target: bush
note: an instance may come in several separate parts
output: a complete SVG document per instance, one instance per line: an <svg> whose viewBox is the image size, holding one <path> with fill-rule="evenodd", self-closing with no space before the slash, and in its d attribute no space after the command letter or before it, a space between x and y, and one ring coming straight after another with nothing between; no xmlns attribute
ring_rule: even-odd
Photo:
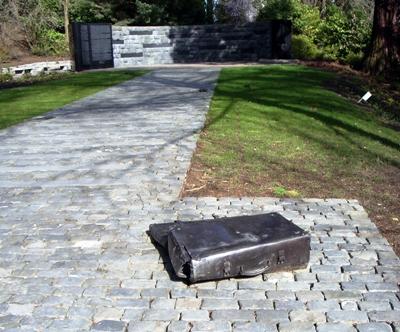
<svg viewBox="0 0 400 332"><path fill-rule="evenodd" d="M353 68L359 70L361 69L363 64L364 54L361 52L357 53L351 52L347 54L343 61L344 62L348 64Z"/></svg>
<svg viewBox="0 0 400 332"><path fill-rule="evenodd" d="M13 76L9 73L0 73L0 83L3 83L8 82L13 80Z"/></svg>
<svg viewBox="0 0 400 332"><path fill-rule="evenodd" d="M317 44L324 49L336 59L346 63L348 58L354 60L354 56L363 52L366 46L371 30L371 24L367 16L360 10L356 8L345 12L340 8L334 5L327 6L328 7L326 16L317 35Z"/></svg>
<svg viewBox="0 0 400 332"><path fill-rule="evenodd" d="M150 4L140 0L136 0L137 16L138 17L134 20L134 24L139 25L162 24L166 17L165 8L161 6L154 4Z"/></svg>
<svg viewBox="0 0 400 332"><path fill-rule="evenodd" d="M320 14L318 8L310 5L304 4L299 0L269 0L261 9L258 16L258 20L262 21L265 20L280 19L291 20L293 25L293 33L298 35L302 34L307 36L311 39L313 39L318 31L321 24Z"/></svg>
<svg viewBox="0 0 400 332"><path fill-rule="evenodd" d="M313 43L311 39L305 35L293 35L292 38L292 54L295 59L311 60L317 58L318 56L318 51L317 46Z"/></svg>
<svg viewBox="0 0 400 332"><path fill-rule="evenodd" d="M112 18L112 5L110 2L104 1L100 4L95 1L87 0L81 0L77 1L71 1L70 12L71 21L80 22L89 22L93 23L100 22L115 22Z"/></svg>
<svg viewBox="0 0 400 332"><path fill-rule="evenodd" d="M302 0L264 0L264 5L260 10L258 20L275 19L287 19L292 21L294 34L292 42L292 49L294 57L302 59L308 59L339 60L355 66L359 66L359 59L362 55L370 36L372 23L368 13L359 3L351 3L347 6L339 6L339 4L332 4L328 5L325 12L321 14L318 7L302 3Z"/></svg>
<svg viewBox="0 0 400 332"><path fill-rule="evenodd" d="M36 43L32 47L32 53L36 55L44 55L49 56L53 55L58 56L66 55L68 52L68 45L65 39L65 35L61 33L51 29L45 31L39 35Z"/></svg>

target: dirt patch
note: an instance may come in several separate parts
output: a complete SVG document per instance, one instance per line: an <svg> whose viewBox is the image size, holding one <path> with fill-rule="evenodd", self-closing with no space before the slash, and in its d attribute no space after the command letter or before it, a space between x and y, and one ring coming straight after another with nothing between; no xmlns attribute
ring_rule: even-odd
<svg viewBox="0 0 400 332"><path fill-rule="evenodd" d="M353 177L344 175L340 178L327 177L322 174L317 176L299 168L294 170L289 174L284 170L272 167L265 173L255 178L244 170L240 177L230 178L219 177L215 169L210 168L202 163L197 156L203 152L200 144L197 148L182 191L182 197L199 197L208 196L219 197L274 196L273 188L278 183L287 188L303 188L301 192L302 197L323 198L338 198L357 199L365 208L382 233L393 247L397 254L400 255L400 223L399 219L400 213L400 176L398 168L391 166L378 166L373 169L368 169L356 179Z"/></svg>

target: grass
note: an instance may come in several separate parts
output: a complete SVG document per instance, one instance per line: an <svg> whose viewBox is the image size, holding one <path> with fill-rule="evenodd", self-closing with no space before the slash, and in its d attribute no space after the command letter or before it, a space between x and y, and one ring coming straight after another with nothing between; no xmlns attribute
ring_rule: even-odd
<svg viewBox="0 0 400 332"><path fill-rule="evenodd" d="M105 71L87 72L68 75L61 79L39 82L35 82L28 86L0 89L0 129L8 127L28 119L58 108L77 100L124 81L132 79L145 73L145 71L133 70L123 70L119 71Z"/></svg>
<svg viewBox="0 0 400 332"><path fill-rule="evenodd" d="M359 199L373 215L377 222L388 222L389 228L400 227L395 221L400 215L400 198L398 189L400 185L400 137L399 132L385 125L380 118L326 88L328 82L335 78L335 74L303 66L280 65L258 67L227 68L222 71L214 95L205 128L201 135L185 188L189 195L243 196L248 195L256 196L317 197L338 197Z"/></svg>

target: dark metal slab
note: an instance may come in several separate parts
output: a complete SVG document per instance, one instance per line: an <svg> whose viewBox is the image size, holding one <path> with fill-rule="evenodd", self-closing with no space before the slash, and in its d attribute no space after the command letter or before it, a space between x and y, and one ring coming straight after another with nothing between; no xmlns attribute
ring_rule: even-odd
<svg viewBox="0 0 400 332"><path fill-rule="evenodd" d="M192 282L241 276L253 276L261 273L288 270L305 267L309 261L310 247L310 236L303 230L277 213L250 216L244 216L211 220L188 222L180 222L150 225L150 234L154 240L164 247L168 249L170 259L177 276L187 278Z"/></svg>

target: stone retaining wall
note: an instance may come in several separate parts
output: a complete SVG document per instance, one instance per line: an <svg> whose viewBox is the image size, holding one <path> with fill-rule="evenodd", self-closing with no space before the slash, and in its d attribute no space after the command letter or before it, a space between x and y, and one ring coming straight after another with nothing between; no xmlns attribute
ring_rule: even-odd
<svg viewBox="0 0 400 332"><path fill-rule="evenodd" d="M34 76L42 73L59 72L64 72L73 70L73 62L70 60L65 60L61 61L57 61L39 62L28 64L26 64L4 68L0 69L2 73L8 73L15 77L19 77L25 74L29 74Z"/></svg>
<svg viewBox="0 0 400 332"><path fill-rule="evenodd" d="M278 46L281 49L286 47L286 58L290 57L290 24L286 21L270 21L272 22L254 23L237 26L229 25L178 26L140 27L120 27L114 26L112 30L114 62L115 67L127 67L137 65L147 65L181 63L240 61L256 61L260 59L269 59L283 56L275 56L274 46ZM282 27L286 27L284 37L281 41L282 45L276 45L278 35L282 35Z"/></svg>

